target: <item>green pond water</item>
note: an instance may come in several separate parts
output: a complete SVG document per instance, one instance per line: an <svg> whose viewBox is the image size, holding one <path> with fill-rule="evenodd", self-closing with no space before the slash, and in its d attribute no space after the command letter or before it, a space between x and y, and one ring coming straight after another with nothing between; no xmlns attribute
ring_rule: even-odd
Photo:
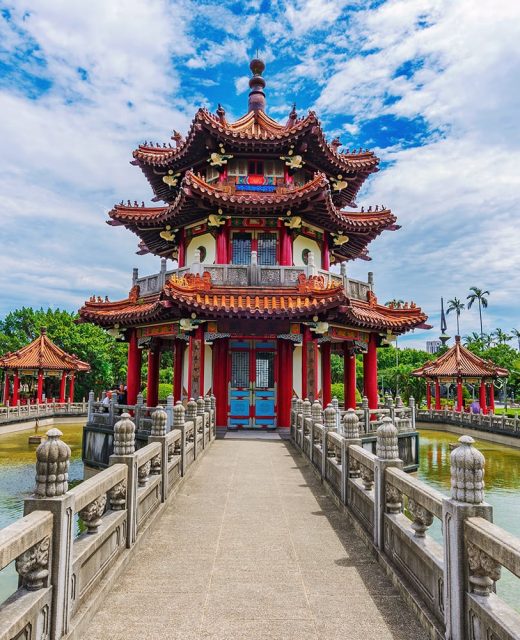
<svg viewBox="0 0 520 640"><path fill-rule="evenodd" d="M494 507L494 522L520 538L520 450L477 440L476 445L486 457L486 500ZM37 445L28 445L28 438L32 431L23 431L17 433L0 435L0 529L23 515L23 500L31 494L34 488L35 462L35 452ZM450 487L449 443L457 441L459 435L423 429L420 433L420 467L416 476L448 495ZM69 477L70 482L82 479L81 447L82 425L60 425L64 440L73 449ZM497 583L498 595L520 611L520 580L503 570L503 576ZM0 572L0 603L17 589L17 577L13 564ZM436 521L428 532L441 543L442 538L440 523Z"/></svg>

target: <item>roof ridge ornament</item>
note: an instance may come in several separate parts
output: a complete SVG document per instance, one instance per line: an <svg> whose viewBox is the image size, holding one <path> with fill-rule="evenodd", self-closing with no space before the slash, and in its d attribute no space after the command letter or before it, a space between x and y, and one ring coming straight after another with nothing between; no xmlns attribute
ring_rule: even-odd
<svg viewBox="0 0 520 640"><path fill-rule="evenodd" d="M248 102L248 111L265 111L266 103L264 89L266 85L265 81L261 75L265 69L265 62L257 57L252 59L249 66L253 76L249 81L250 90Z"/></svg>

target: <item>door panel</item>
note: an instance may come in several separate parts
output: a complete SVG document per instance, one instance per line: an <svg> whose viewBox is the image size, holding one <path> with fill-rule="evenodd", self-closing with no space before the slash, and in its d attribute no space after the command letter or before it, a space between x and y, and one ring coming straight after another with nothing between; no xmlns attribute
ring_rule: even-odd
<svg viewBox="0 0 520 640"><path fill-rule="evenodd" d="M230 416L229 420L230 426L249 426L250 422L250 356L248 348L238 351L231 351L231 378L230 401ZM235 346L248 346L248 343L235 343Z"/></svg>

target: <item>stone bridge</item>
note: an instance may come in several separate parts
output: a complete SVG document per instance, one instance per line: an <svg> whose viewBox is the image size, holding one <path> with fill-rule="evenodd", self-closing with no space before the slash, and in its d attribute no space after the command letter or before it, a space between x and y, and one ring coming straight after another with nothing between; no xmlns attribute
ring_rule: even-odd
<svg viewBox="0 0 520 640"><path fill-rule="evenodd" d="M404 472L398 454L398 432L388 415L377 429L375 453L361 446L359 417L350 409L338 426L335 409L305 402L293 405L291 439L281 439L278 434L235 435L215 441L214 408L209 400L199 399L198 407L175 405L172 430L166 432L167 413L159 407L152 414L152 429L148 444L135 452L135 425L129 414L122 415L114 430L114 451L109 467L69 491L66 480L70 450L54 429L37 451L35 496L25 502L25 517L0 531L0 569L15 561L20 578L19 590L0 606L0 640L81 638L118 640L138 638L293 639L362 638L368 640L445 638L454 639L520 639L520 617L494 593L502 566L520 578L520 541L491 523L492 511L482 495L484 459L465 435L452 454L452 494L446 497ZM428 531L436 518L442 522L443 542L435 542Z"/></svg>

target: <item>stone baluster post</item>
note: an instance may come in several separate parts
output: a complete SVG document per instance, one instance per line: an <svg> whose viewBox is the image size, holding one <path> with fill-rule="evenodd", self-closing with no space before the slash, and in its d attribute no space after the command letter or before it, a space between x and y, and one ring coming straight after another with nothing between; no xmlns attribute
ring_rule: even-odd
<svg viewBox="0 0 520 640"><path fill-rule="evenodd" d="M307 418L312 418L312 405L309 399L307 398L303 401L302 408L302 440L301 444L302 448L304 447L305 427Z"/></svg>
<svg viewBox="0 0 520 640"><path fill-rule="evenodd" d="M399 459L398 444L398 433L396 428L389 417L384 417L381 424L378 428L376 434L376 458L374 461L374 484L375 488L374 499L374 543L380 550L384 550L384 515L388 505L392 504L392 513L396 510L400 510L400 497L386 491L385 472L387 468L392 467L403 468L403 462ZM399 504L399 509L395 506Z"/></svg>
<svg viewBox="0 0 520 640"><path fill-rule="evenodd" d="M181 432L181 473L184 477L187 468L186 459L186 445L185 414L185 409L181 401L177 401L173 410L173 429L179 429Z"/></svg>
<svg viewBox="0 0 520 640"><path fill-rule="evenodd" d="M88 402L87 419L87 423L91 423L93 421L93 417L94 407L93 405L95 400L94 393L93 391L90 391L88 395Z"/></svg>
<svg viewBox="0 0 520 640"><path fill-rule="evenodd" d="M342 461L342 481L341 494L342 500L346 505L348 501L348 477L357 477L359 473L359 465L350 459L348 450L350 446L355 445L362 446L362 441L360 435L360 421L354 409L350 408L345 413L343 417L343 434L344 438L343 442Z"/></svg>
<svg viewBox="0 0 520 640"><path fill-rule="evenodd" d="M161 454L160 458L161 468L161 500L163 503L167 499L168 493L168 448L166 443L167 423L168 416L167 413L161 405L158 405L151 415L152 421L151 433L148 438L148 442L159 442L161 445Z"/></svg>
<svg viewBox="0 0 520 640"><path fill-rule="evenodd" d="M68 492L68 474L71 452L67 444L61 441L62 432L55 428L47 431L47 438L36 449L36 485L34 495L24 500L24 516L38 510L50 511L53 515L52 551L50 573L50 583L53 587L52 598L52 611L50 623L50 638L59 638L68 633L71 614L70 607L70 593L74 515L74 496Z"/></svg>
<svg viewBox="0 0 520 640"><path fill-rule="evenodd" d="M324 426L322 440L322 451L321 472L322 478L325 478L326 472L326 462L328 454L327 433L336 429L336 410L331 402L323 412L324 420Z"/></svg>
<svg viewBox="0 0 520 640"><path fill-rule="evenodd" d="M186 417L186 422L192 422L194 426L192 431L193 435L194 455L194 461L197 457L197 430L196 426L197 410L197 402L191 397L187 404Z"/></svg>
<svg viewBox="0 0 520 640"><path fill-rule="evenodd" d="M446 640L463 640L470 637L467 627L466 598L468 567L466 565L466 550L471 560L471 549L464 550L464 520L469 517L481 517L492 522L492 507L484 501L484 476L485 458L473 445L474 441L471 436L466 435L459 438L459 445L452 452L450 457L451 471L451 497L443 499L443 522L444 564L445 569L444 584L445 617L446 625ZM469 569L471 583L471 563Z"/></svg>
<svg viewBox="0 0 520 640"><path fill-rule="evenodd" d="M211 401L212 417L211 428L210 437L215 439L216 435L216 397L213 395L211 395Z"/></svg>
<svg viewBox="0 0 520 640"><path fill-rule="evenodd" d="M333 406L336 412L336 429L339 433L340 432L341 428L341 413L340 411L338 398L335 395L332 399L331 403Z"/></svg>
<svg viewBox="0 0 520 640"><path fill-rule="evenodd" d="M172 394L169 394L167 398L165 410L167 415L166 428L167 433L171 431L173 427L173 418L174 398Z"/></svg>
<svg viewBox="0 0 520 640"><path fill-rule="evenodd" d="M303 401L301 398L297 398L296 403L295 409L296 413L296 419L295 417L296 422L295 427L296 430L295 437L296 444L303 448L303 430L302 428L301 439L300 437L298 429L301 420L300 416L302 415L303 409Z"/></svg>
<svg viewBox="0 0 520 640"><path fill-rule="evenodd" d="M297 399L294 395L291 399L291 420L290 424L291 428L291 434L293 438L293 440L295 439L296 423L296 407Z"/></svg>
<svg viewBox="0 0 520 640"><path fill-rule="evenodd" d="M416 429L416 410L415 399L412 395L409 399L410 417L412 430L415 431Z"/></svg>
<svg viewBox="0 0 520 640"><path fill-rule="evenodd" d="M211 427L212 423L211 410L211 397L208 395L204 397L204 411L206 415L206 424L208 435L208 444L211 440Z"/></svg>
<svg viewBox="0 0 520 640"><path fill-rule="evenodd" d="M323 408L319 400L315 400L311 407L311 416L313 423L323 424Z"/></svg>
<svg viewBox="0 0 520 640"><path fill-rule="evenodd" d="M136 430L140 430L143 426L142 423L142 419L144 416L144 398L142 393L138 393L136 400L135 410L134 415L134 421L136 426Z"/></svg>
<svg viewBox="0 0 520 640"><path fill-rule="evenodd" d="M368 398L365 396L363 396L362 399L361 407L364 413L364 432L368 434L370 430L370 415Z"/></svg>
<svg viewBox="0 0 520 640"><path fill-rule="evenodd" d="M395 426L395 408L392 396L388 395L386 398L385 405L389 410L389 415L392 422Z"/></svg>
<svg viewBox="0 0 520 640"><path fill-rule="evenodd" d="M190 267L190 272L193 274L198 275L202 275L202 274L200 250L196 249L194 252L193 257L193 261Z"/></svg>
<svg viewBox="0 0 520 640"><path fill-rule="evenodd" d="M135 455L135 423L133 422L129 413L122 413L119 420L114 426L114 453L110 456L109 463L111 465L119 463L125 464L128 470L127 479L126 497L127 513L127 548L129 548L135 543L137 526L136 521L138 475L137 462Z"/></svg>

